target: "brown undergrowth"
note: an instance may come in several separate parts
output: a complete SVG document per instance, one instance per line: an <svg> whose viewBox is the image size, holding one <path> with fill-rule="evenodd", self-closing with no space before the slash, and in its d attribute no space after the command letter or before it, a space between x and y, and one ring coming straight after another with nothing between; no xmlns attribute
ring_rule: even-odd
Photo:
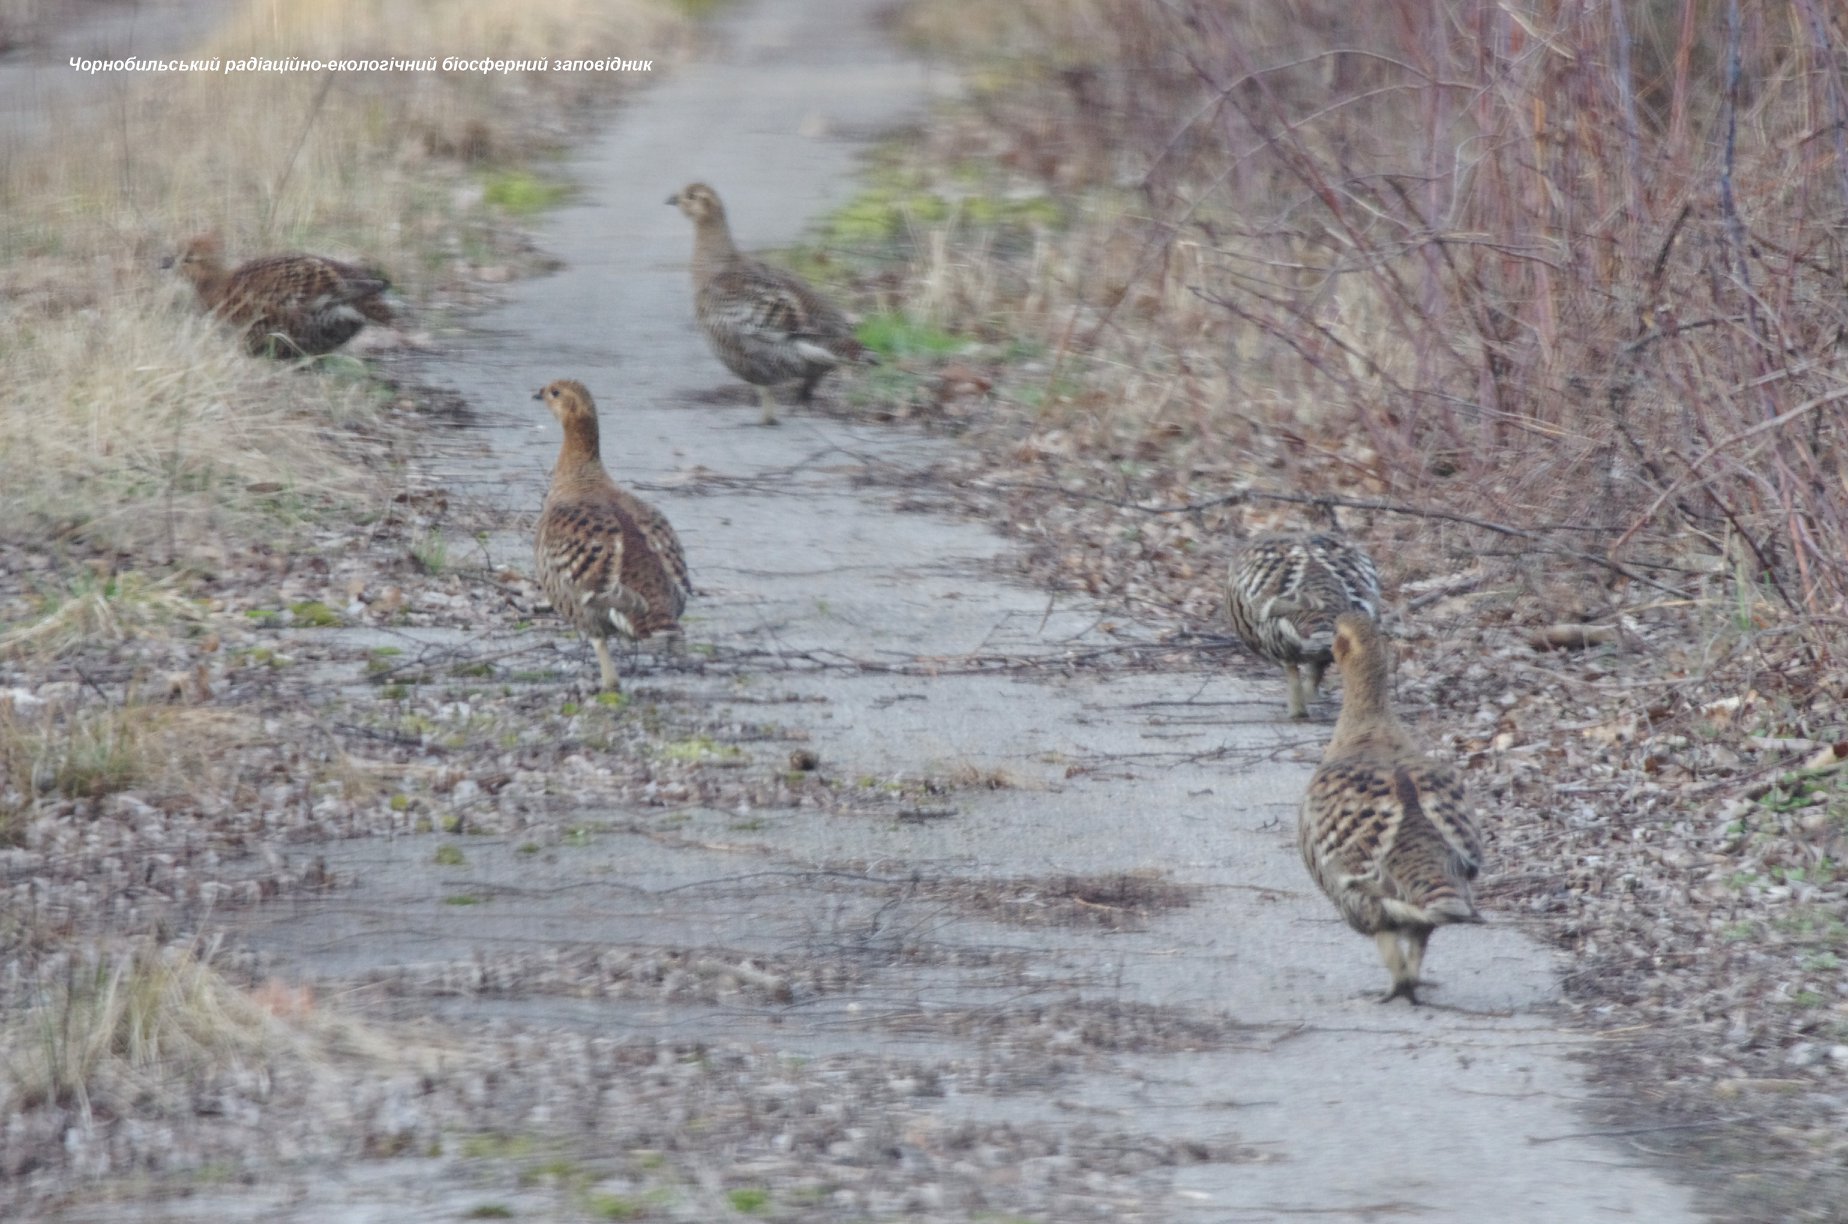
<svg viewBox="0 0 1848 1224"><path fill-rule="evenodd" d="M1848 210L1848 28L1828 5L1662 0L1589 8L1452 2L1433 7L1100 0L1007 6L916 0L904 27L963 66L968 91L913 147L890 152L867 194L829 221L824 244L881 308L861 335L899 361L877 386L973 435L960 483L1022 542L1039 578L1215 635L1226 550L1251 530L1337 518L1381 560L1395 604L1401 706L1444 737L1489 816L1497 863L1489 903L1549 937L1567 954L1569 999L1586 1022L1610 1031L1611 1108L1668 1130L1639 1144L1692 1149L1734 1219L1833 1219L1848 1205L1843 1119L1848 1078L1848 732L1842 626L1848 622L1848 258L1840 228Z"/></svg>

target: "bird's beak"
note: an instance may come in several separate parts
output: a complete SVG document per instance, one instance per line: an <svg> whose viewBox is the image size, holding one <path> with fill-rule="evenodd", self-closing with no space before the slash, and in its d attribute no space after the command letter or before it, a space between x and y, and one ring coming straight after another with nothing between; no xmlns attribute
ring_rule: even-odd
<svg viewBox="0 0 1848 1224"><path fill-rule="evenodd" d="M544 395L543 388L539 391L535 392L531 398L536 401L543 401Z"/></svg>
<svg viewBox="0 0 1848 1224"><path fill-rule="evenodd" d="M678 204L680 196L678 191L668 197L665 202L667 205L674 206Z"/></svg>

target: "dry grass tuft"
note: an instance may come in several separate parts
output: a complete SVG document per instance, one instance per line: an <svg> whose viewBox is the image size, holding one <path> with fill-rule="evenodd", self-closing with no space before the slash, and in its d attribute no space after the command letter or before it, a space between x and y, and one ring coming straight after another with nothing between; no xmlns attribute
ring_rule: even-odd
<svg viewBox="0 0 1848 1224"><path fill-rule="evenodd" d="M69 962L62 980L46 991L40 1003L13 1017L0 1032L5 1071L0 1107L11 1113L48 1105L73 1110L84 1119L130 1111L142 1116L190 1110L196 1095L211 1081L262 1057L277 1038L271 1015L254 1000L222 979L194 949L143 946L125 952Z"/></svg>
<svg viewBox="0 0 1848 1224"><path fill-rule="evenodd" d="M963 761L947 768L943 780L948 787L959 790L974 789L999 790L1016 788L1019 784L1015 777L1004 768L983 765L970 761Z"/></svg>
<svg viewBox="0 0 1848 1224"><path fill-rule="evenodd" d="M0 393L0 477L6 481L13 510L0 530L16 541L43 545L48 539L139 556L148 564L172 563L198 554L224 537L240 538L299 519L319 501L356 496L369 485L354 441L338 425L371 417L376 401L364 383L347 377L304 378L290 368L245 357L212 320L175 309L151 293L114 297L106 308L31 320L7 342L10 378Z"/></svg>
<svg viewBox="0 0 1848 1224"><path fill-rule="evenodd" d="M198 794L224 769L227 754L242 743L249 727L233 712L208 708L130 704L63 710L45 707L24 711L0 703L0 836L10 840L41 805L62 800L91 801L133 789L156 799Z"/></svg>
<svg viewBox="0 0 1848 1224"><path fill-rule="evenodd" d="M139 573L99 574L92 571L71 580L62 591L40 593L40 610L31 620L0 632L0 657L50 660L90 645L120 642L197 616L198 606L180 592L173 576L153 580Z"/></svg>
<svg viewBox="0 0 1848 1224"><path fill-rule="evenodd" d="M32 1001L0 1020L0 1110L12 1118L62 1114L67 1120L52 1132L121 1118L176 1119L198 1116L204 1102L230 1103L251 1113L277 1105L286 1078L293 1092L315 1076L325 1085L341 1083L341 1067L368 1081L412 1070L426 1074L453 1052L401 1034L385 1034L317 1005L309 989L271 980L250 991L233 984L212 965L215 948L196 945L161 947L145 942L111 951L73 952L30 996ZM290 1102L301 1112L327 1108L325 1099ZM44 1127L27 1125L21 1133L44 1132Z"/></svg>

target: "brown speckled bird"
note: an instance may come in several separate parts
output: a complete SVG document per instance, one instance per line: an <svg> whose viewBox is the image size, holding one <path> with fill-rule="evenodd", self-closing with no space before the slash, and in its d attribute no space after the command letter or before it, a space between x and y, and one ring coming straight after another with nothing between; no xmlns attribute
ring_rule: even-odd
<svg viewBox="0 0 1848 1224"><path fill-rule="evenodd" d="M878 357L858 342L845 315L794 274L742 255L734 244L722 203L711 187L695 182L667 199L695 224L692 270L696 319L714 354L736 376L758 388L766 426L777 423L772 386L800 379L799 401L808 402L818 381L843 361L877 364Z"/></svg>
<svg viewBox="0 0 1848 1224"><path fill-rule="evenodd" d="M243 332L245 346L252 354L282 357L316 356L333 351L357 334L368 322L390 324L394 317L379 296L390 286L388 280L377 272L337 260L306 254L283 254L256 259L227 270L220 241L214 234L192 238L171 262L194 287L203 307Z"/></svg>
<svg viewBox="0 0 1848 1224"><path fill-rule="evenodd" d="M1231 566L1226 595L1226 611L1237 634L1254 652L1283 666L1290 680L1289 716L1297 719L1308 718L1308 702L1317 693L1330 660L1335 617L1352 610L1377 619L1380 605L1379 579L1375 564L1359 546L1334 533L1293 534L1281 533L1261 536L1251 541Z"/></svg>
<svg viewBox="0 0 1848 1224"><path fill-rule="evenodd" d="M1374 937L1393 984L1381 1002L1403 996L1416 1005L1426 944L1436 925L1481 922L1470 887L1481 865L1480 839L1455 772L1420 752L1391 711L1388 693L1388 644L1371 617L1347 612L1336 619L1332 653L1344 681L1342 706L1333 736L1312 779L1299 818L1299 847L1312 877L1356 931Z"/></svg>
<svg viewBox="0 0 1848 1224"><path fill-rule="evenodd" d="M620 687L606 640L613 634L633 641L676 630L692 587L678 538L661 512L614 484L601 461L597 412L589 391L578 381L558 380L534 394L563 426L564 438L536 532L535 563L538 582L555 609L592 640L600 664L602 689L615 693Z"/></svg>

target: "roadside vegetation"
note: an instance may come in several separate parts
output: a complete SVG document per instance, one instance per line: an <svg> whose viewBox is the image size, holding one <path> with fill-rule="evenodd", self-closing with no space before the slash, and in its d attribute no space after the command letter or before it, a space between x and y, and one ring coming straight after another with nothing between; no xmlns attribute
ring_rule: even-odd
<svg viewBox="0 0 1848 1224"><path fill-rule="evenodd" d="M312 250L382 267L411 303L414 331L518 260L501 223L559 198L544 159L561 148L577 104L633 84L644 74L242 72L110 77L101 87L121 94L88 129L12 152L0 165L0 349L10 375L0 392L0 475L10 499L0 538L8 546L119 553L135 567L185 562L249 540L272 542L317 505L376 496L382 484L367 442L390 398L350 357L329 358L316 378L242 356L195 307L186 288L158 265L195 231L218 230L233 261L282 250ZM229 59L256 54L305 58L395 54L501 55L510 47L540 47L561 58L626 46L667 46L682 20L667 4L551 0L531 5L473 3L457 9L348 3L253 10L200 52Z"/></svg>
<svg viewBox="0 0 1848 1224"><path fill-rule="evenodd" d="M142 1144L187 1146L164 1123L294 1101L305 1136L326 1123L300 1066L320 1037L304 1036L286 1002L247 992L172 927L170 904L242 903L327 882L316 870L230 884L190 876L194 852L241 847L288 803L364 805L389 822L431 821L429 772L355 754L306 702L277 697L308 648L283 644L281 632L358 623L428 623L435 613L405 606L434 588L433 607L464 606L442 539L442 504L419 473L437 406L390 381L389 351L424 341L456 311L531 263L516 221L561 200L567 188L550 162L597 103L647 79L643 73L251 73L100 77L88 125L0 151L0 612L0 855L6 855L0 928L0 1111L14 1121L0 1155L8 1196L52 1154L73 1173L119 1173L170 1160ZM194 53L209 56L507 56L515 46L561 58L662 55L690 35L689 6L654 0L370 4L259 5ZM252 359L160 262L194 232L218 231L232 260L303 249L385 268L401 303L398 331L310 364ZM56 22L48 4L0 5L0 49ZM179 1163L216 1160L209 1137ZM392 710L417 709L400 684Z"/></svg>
<svg viewBox="0 0 1848 1224"><path fill-rule="evenodd" d="M961 486L1024 544L1037 578L1162 617L1213 646L1226 553L1250 531L1338 522L1374 550L1395 596L1400 700L1466 767L1498 851L1488 903L1562 948L1570 1002L1584 1023L1626 1035L1601 1045L1612 1114L1661 1131L1638 1143L1698 1165L1738 1219L1835 1219L1848 1209L1848 944L1848 720L1848 348L1848 29L1826 4L1659 0L1590 7L1453 2L1433 7L1100 0L913 0L903 28L963 70L965 96L874 166L866 193L826 223L804 270L858 286L869 319L862 338L896 360L878 375L910 415L969 435Z"/></svg>

